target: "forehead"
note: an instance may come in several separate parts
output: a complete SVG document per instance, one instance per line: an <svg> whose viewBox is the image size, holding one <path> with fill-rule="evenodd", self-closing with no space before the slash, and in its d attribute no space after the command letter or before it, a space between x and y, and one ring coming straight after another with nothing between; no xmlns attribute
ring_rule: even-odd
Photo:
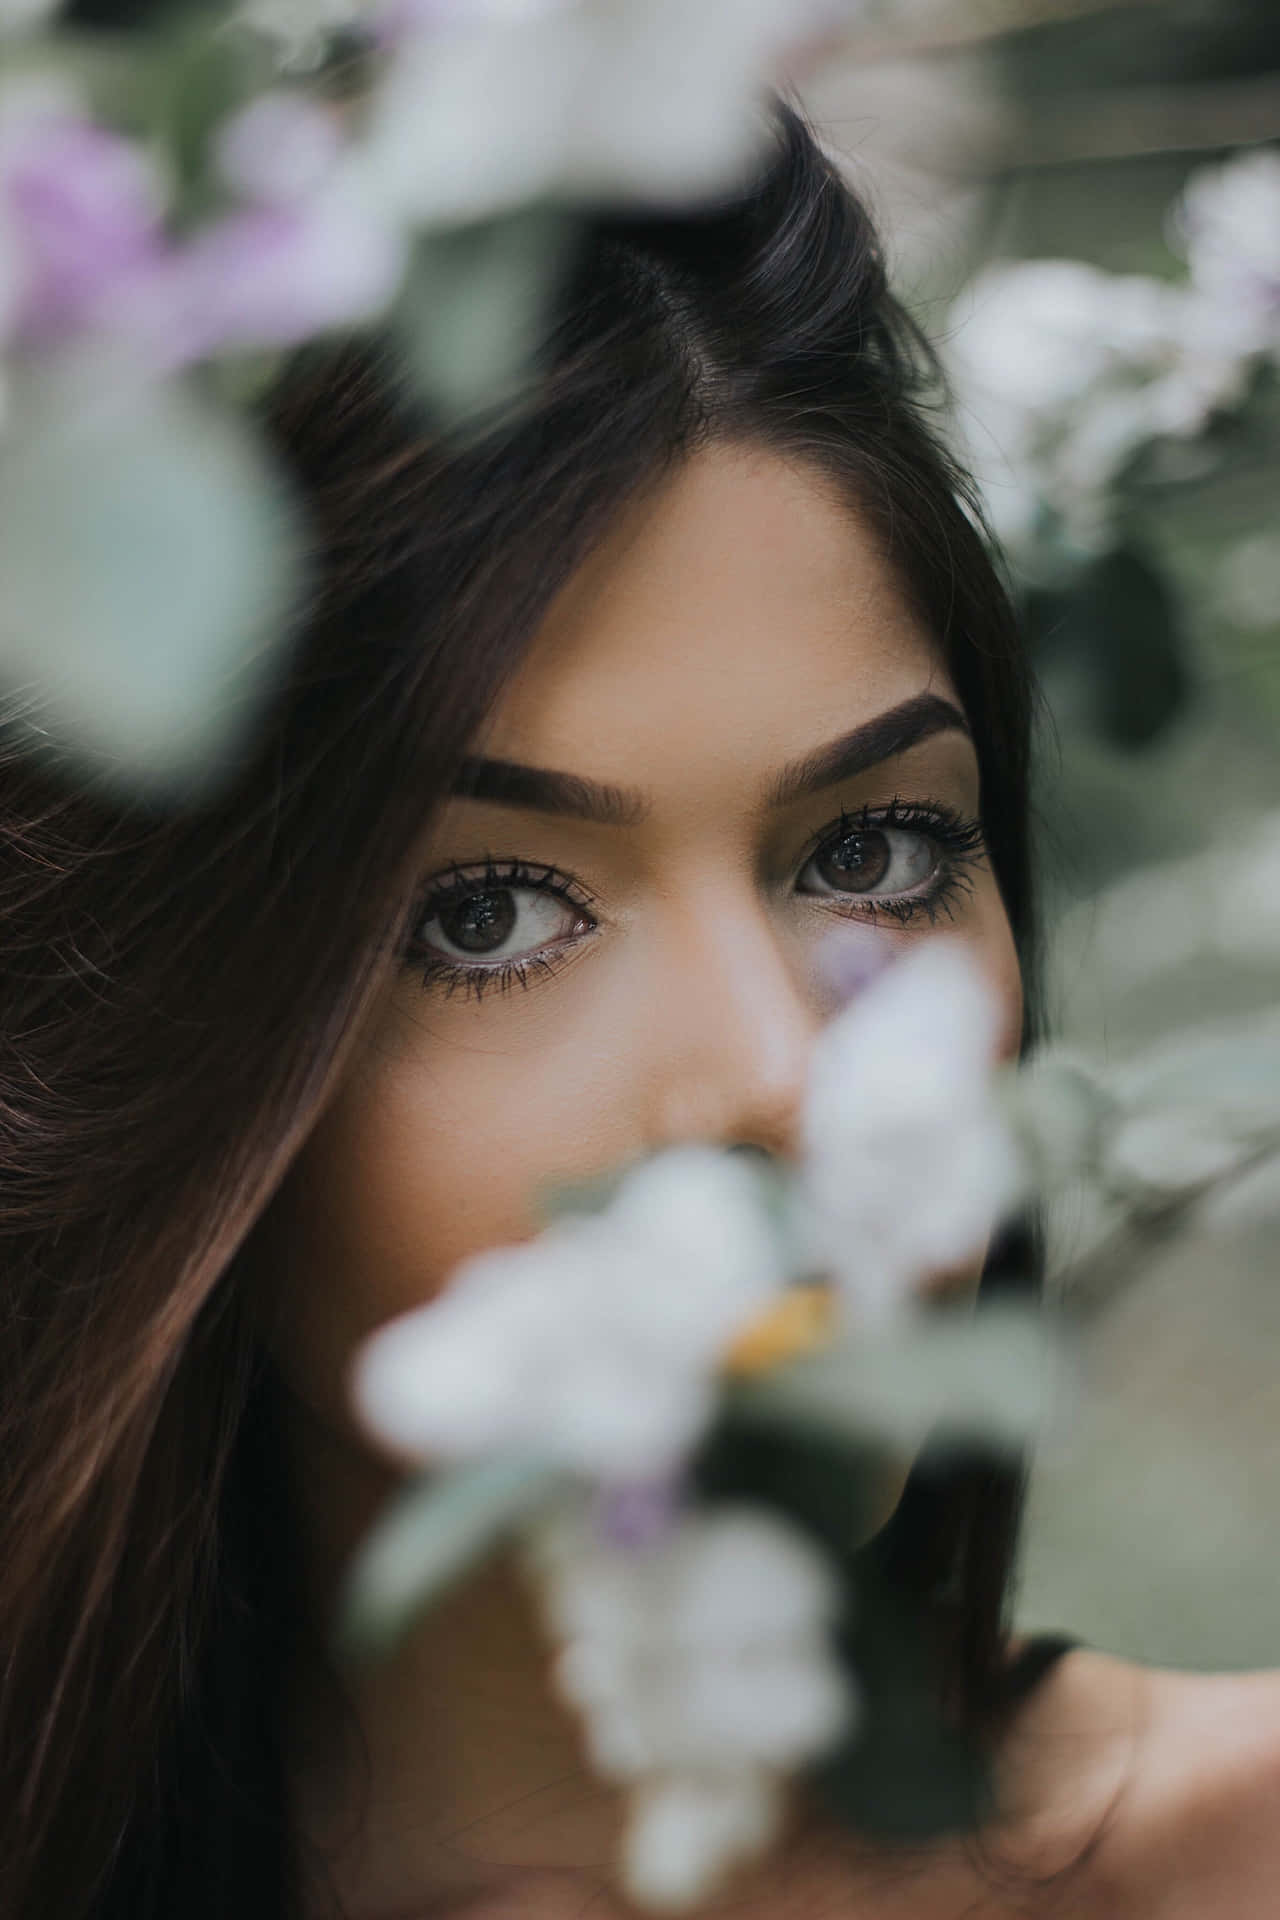
<svg viewBox="0 0 1280 1920"><path fill-rule="evenodd" d="M698 451L651 493L633 504L553 601L523 663L476 745L489 755L657 787L696 768L745 771L743 758L776 764L922 690L952 693L936 644L904 596L875 531L815 468L765 449L719 443Z"/></svg>

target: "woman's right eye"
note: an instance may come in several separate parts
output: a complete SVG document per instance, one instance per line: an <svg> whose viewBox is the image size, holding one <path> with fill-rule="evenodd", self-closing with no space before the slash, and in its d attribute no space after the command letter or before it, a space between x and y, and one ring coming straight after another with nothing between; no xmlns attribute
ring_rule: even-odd
<svg viewBox="0 0 1280 1920"><path fill-rule="evenodd" d="M508 886L465 893L425 914L418 924L414 943L453 961L505 962L528 955L584 930L584 914L569 901L541 887Z"/></svg>
<svg viewBox="0 0 1280 1920"><path fill-rule="evenodd" d="M478 998L486 991L528 984L535 971L549 975L580 938L597 926L578 884L553 868L514 860L498 863L490 859L474 870L454 866L424 889L406 946L405 959L422 972L425 985L442 985L447 993L460 989Z"/></svg>

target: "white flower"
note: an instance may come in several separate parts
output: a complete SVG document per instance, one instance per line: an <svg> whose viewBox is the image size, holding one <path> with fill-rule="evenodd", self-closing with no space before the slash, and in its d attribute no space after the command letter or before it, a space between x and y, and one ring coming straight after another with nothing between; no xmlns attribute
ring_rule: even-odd
<svg viewBox="0 0 1280 1920"><path fill-rule="evenodd" d="M784 1280L779 1253L751 1171L740 1161L707 1147L670 1148L628 1176L604 1212L561 1219L533 1242L478 1255L460 1265L443 1296L378 1331L361 1351L355 1385L358 1404L372 1431L393 1449L410 1457L467 1459L522 1448L594 1478L632 1479L658 1474L678 1463L701 1433L714 1407L716 1363L736 1330L779 1292Z"/></svg>
<svg viewBox="0 0 1280 1920"><path fill-rule="evenodd" d="M334 113L298 92L274 88L259 95L220 126L213 144L217 170L223 182L241 199L259 205L289 205L302 201L320 190L336 171L341 151L341 127Z"/></svg>
<svg viewBox="0 0 1280 1920"><path fill-rule="evenodd" d="M639 1905L654 1911L680 1912L696 1906L714 1891L725 1874L764 1852L779 1830L784 1803L777 1781L772 1775L742 1769L726 1774L662 1776L638 1786L630 1795L622 1858L622 1878L625 1889Z"/></svg>
<svg viewBox="0 0 1280 1920"><path fill-rule="evenodd" d="M1273 1009L1264 1014L1215 1022L1182 1033L1111 1069L1106 1079L1116 1114L1102 1153L1103 1175L1125 1197L1162 1197L1193 1189L1245 1164L1261 1148L1273 1148L1280 1133L1280 1013Z"/></svg>
<svg viewBox="0 0 1280 1920"><path fill-rule="evenodd" d="M854 1723L855 1701L830 1640L839 1598L834 1573L800 1534L764 1509L724 1506L684 1516L657 1547L637 1552L602 1541L579 1505L569 1504L537 1529L529 1554L549 1626L561 1646L553 1673L560 1693L583 1716L591 1759L603 1775L633 1788L625 1861L630 1889L648 1905L677 1908L702 1896L728 1867L766 1844L776 1827L780 1777L829 1748Z"/></svg>
<svg viewBox="0 0 1280 1920"><path fill-rule="evenodd" d="M1052 260L995 265L979 276L953 311L948 364L967 450L997 534L1025 562L1033 562L1047 515L1058 538L1083 555L1103 550L1110 543L1115 483L1136 454L1159 437L1199 433L1214 410L1239 399L1246 370L1239 353L1212 331L1200 296L1142 275L1113 275L1077 261Z"/></svg>
<svg viewBox="0 0 1280 1920"><path fill-rule="evenodd" d="M58 11L62 0L0 0L0 37L11 33L16 34L28 31L42 25Z"/></svg>
<svg viewBox="0 0 1280 1920"><path fill-rule="evenodd" d="M1203 295L1214 325L1242 352L1280 351L1280 153L1263 148L1236 156L1222 166L1203 169L1192 175L1171 216L1172 235L1188 262L1192 283Z"/></svg>
<svg viewBox="0 0 1280 1920"><path fill-rule="evenodd" d="M804 1119L806 1157L803 1175L815 1259L834 1273L853 1320L881 1317L903 1302L932 1274L980 1255L999 1216L1017 1192L1020 1179L1018 1156L994 1101L991 1083L1002 1018L996 995L962 943L941 938L923 943L880 975L824 1032L815 1049Z"/></svg>
<svg viewBox="0 0 1280 1920"><path fill-rule="evenodd" d="M821 0L655 0L576 0L576 4L506 7L451 7L436 25L400 40L372 103L364 160L370 182L392 211L414 224L451 224L486 217L543 196L675 203L725 189L741 176L768 130L761 101L781 57L831 9Z"/></svg>

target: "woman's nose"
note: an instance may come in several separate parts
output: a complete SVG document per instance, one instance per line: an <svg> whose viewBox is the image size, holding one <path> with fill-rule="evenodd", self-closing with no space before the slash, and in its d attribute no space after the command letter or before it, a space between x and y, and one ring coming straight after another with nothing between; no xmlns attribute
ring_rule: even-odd
<svg viewBox="0 0 1280 1920"><path fill-rule="evenodd" d="M695 1139L750 1146L785 1157L797 1151L809 1057L821 1019L765 906L757 901L709 912L704 898L701 908L670 927L671 952L659 975L665 983L655 1016L653 1060L660 1077L655 1093L655 1145Z"/></svg>

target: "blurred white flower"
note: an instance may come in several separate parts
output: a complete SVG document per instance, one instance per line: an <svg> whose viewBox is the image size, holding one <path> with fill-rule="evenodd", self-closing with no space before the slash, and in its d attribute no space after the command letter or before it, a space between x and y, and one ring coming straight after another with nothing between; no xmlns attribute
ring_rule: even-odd
<svg viewBox="0 0 1280 1920"><path fill-rule="evenodd" d="M1222 338L1243 353L1280 351L1280 154L1269 147L1239 154L1223 165L1200 170L1191 176L1171 215L1171 236L1187 260L1193 286L1205 296L1206 322L1220 330Z"/></svg>
<svg viewBox="0 0 1280 1920"><path fill-rule="evenodd" d="M663 1775L634 1787L629 1795L621 1864L623 1887L638 1904L653 1911L680 1912L696 1906L712 1893L724 1875L763 1853L779 1831L784 1803L776 1777L743 1768L731 1773Z"/></svg>
<svg viewBox="0 0 1280 1920"><path fill-rule="evenodd" d="M0 36L25 32L44 24L59 10L62 0L0 0Z"/></svg>
<svg viewBox="0 0 1280 1920"><path fill-rule="evenodd" d="M727 189L741 176L769 129L763 96L785 55L831 13L830 0L612 0L564 0L563 4L426 8L427 25L400 40L373 98L362 159L371 188L394 213L415 225L444 225L486 218L539 197L677 203Z"/></svg>
<svg viewBox="0 0 1280 1920"><path fill-rule="evenodd" d="M1244 1165L1262 1147L1273 1152L1280 1137L1280 1013L1274 1009L1265 1014L1213 1022L1180 1033L1109 1070L1104 1081L1114 1105L1114 1117L1101 1154L1103 1177L1123 1198L1156 1199L1194 1189Z"/></svg>
<svg viewBox="0 0 1280 1920"><path fill-rule="evenodd" d="M991 1085L1003 1016L995 992L961 942L940 938L923 943L880 975L822 1034L815 1050L804 1120L803 1192L816 1263L833 1273L852 1321L879 1319L909 1300L930 1275L981 1255L995 1223L1020 1189L1019 1156L995 1102Z"/></svg>
<svg viewBox="0 0 1280 1920"><path fill-rule="evenodd" d="M797 1531L763 1508L721 1506L683 1516L658 1545L638 1552L603 1542L579 1503L568 1503L534 1529L529 1556L548 1624L560 1647L553 1673L559 1692L582 1715L592 1762L604 1776L635 1788L625 1855L630 1890L650 1905L677 1909L703 1896L726 1869L768 1842L776 1826L780 1777L821 1753L853 1725L857 1704L831 1643L839 1596L833 1571Z"/></svg>
<svg viewBox="0 0 1280 1920"><path fill-rule="evenodd" d="M295 90L264 91L219 127L214 142L214 160L221 179L242 200L267 206L296 204L320 189L335 172L340 158L342 139L339 122L331 110Z"/></svg>
<svg viewBox="0 0 1280 1920"><path fill-rule="evenodd" d="M476 1458L521 1449L594 1478L634 1479L659 1474L680 1462L703 1431L716 1400L715 1372L723 1350L739 1327L776 1296L786 1280L777 1243L752 1171L741 1161L707 1147L673 1147L631 1172L603 1212L561 1218L533 1242L484 1253L460 1264L443 1296L383 1327L362 1348L355 1380L356 1401L372 1432L400 1454L428 1460Z"/></svg>
<svg viewBox="0 0 1280 1920"><path fill-rule="evenodd" d="M1183 967L1207 960L1273 968L1280 957L1280 809L1229 822L1210 845L1190 855L1137 869L1074 909L1058 929L1057 944L1113 994L1134 991ZM1240 901L1249 900L1249 912L1240 912Z"/></svg>
<svg viewBox="0 0 1280 1920"><path fill-rule="evenodd" d="M1186 289L1139 275L1115 275L1074 260L1048 260L996 265L981 273L953 310L947 360L963 436L996 533L1023 563L1035 568L1038 547L1050 536L1081 556L1103 551L1111 540L1115 481L1138 452L1159 437L1199 433L1215 410L1240 397L1245 369L1240 355L1207 329L1203 303Z"/></svg>

